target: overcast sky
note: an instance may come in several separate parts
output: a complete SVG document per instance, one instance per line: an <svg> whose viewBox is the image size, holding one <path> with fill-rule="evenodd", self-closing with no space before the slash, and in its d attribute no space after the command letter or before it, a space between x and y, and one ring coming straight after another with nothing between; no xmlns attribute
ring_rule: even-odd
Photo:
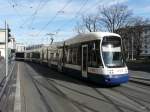
<svg viewBox="0 0 150 112"><path fill-rule="evenodd" d="M55 40L53 41L61 41L71 37L76 34L75 33L73 29L77 21L80 21L80 16L84 14L92 14L96 13L98 6L107 6L118 3L122 3L127 5L133 12L135 16L140 16L146 18L150 18L150 0L0 0L0 11L1 9L0 16L0 27L4 29L4 22L6 19L12 31L12 33L18 42L21 42L27 44L29 44L48 43L49 41L47 33L54 33L59 32L55 36Z"/></svg>

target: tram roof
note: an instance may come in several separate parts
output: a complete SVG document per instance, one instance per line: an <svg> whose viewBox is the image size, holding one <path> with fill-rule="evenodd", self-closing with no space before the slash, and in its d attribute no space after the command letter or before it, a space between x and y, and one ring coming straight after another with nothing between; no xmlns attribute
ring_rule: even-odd
<svg viewBox="0 0 150 112"><path fill-rule="evenodd" d="M86 42L94 40L101 40L103 37L108 36L115 36L119 37L121 36L115 33L105 32L90 32L85 34L83 33L84 34L80 34L76 36L65 41L66 46L67 45L79 43Z"/></svg>

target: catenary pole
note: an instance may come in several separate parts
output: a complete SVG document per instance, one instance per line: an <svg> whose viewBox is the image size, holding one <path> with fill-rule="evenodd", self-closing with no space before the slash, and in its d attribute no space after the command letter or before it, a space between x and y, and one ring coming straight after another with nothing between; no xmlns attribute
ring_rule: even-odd
<svg viewBox="0 0 150 112"><path fill-rule="evenodd" d="M5 22L5 61L6 67L5 72L6 70L5 74L7 78L8 75L8 25L6 20Z"/></svg>

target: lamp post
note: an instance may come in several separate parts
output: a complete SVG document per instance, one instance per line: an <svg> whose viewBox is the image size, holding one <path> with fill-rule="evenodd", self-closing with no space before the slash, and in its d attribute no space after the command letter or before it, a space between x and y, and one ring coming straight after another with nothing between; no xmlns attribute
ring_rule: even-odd
<svg viewBox="0 0 150 112"><path fill-rule="evenodd" d="M8 25L6 21L5 22L5 62L6 66L5 71L6 71L5 76L6 74L6 78L7 80L8 72Z"/></svg>

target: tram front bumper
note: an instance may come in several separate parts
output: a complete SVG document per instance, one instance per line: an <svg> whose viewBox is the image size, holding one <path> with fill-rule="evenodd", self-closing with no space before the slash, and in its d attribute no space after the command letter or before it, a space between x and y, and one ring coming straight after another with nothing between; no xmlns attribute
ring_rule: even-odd
<svg viewBox="0 0 150 112"><path fill-rule="evenodd" d="M110 75L105 76L104 81L106 84L107 86L107 84L110 85L115 85L128 82L129 78L128 74L118 74L120 75L116 75L108 76Z"/></svg>
<svg viewBox="0 0 150 112"><path fill-rule="evenodd" d="M89 79L97 83L105 85L117 85L128 82L129 78L128 74L111 75L112 76L108 75L105 75L95 74L91 74L87 77L89 77Z"/></svg>

